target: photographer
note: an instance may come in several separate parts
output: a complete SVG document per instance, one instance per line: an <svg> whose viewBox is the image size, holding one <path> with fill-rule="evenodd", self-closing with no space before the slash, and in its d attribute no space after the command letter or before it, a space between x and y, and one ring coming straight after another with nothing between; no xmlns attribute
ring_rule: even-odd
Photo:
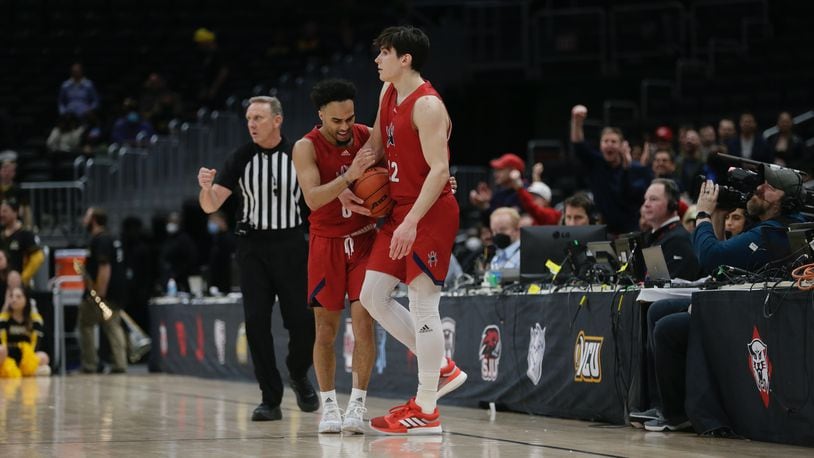
<svg viewBox="0 0 814 458"><path fill-rule="evenodd" d="M724 219L727 212L718 208L721 187L708 180L702 184L697 204L696 228L692 245L704 271L711 272L722 264L742 269L753 270L785 255L783 250L768 249L787 243L784 229L790 224L804 221L795 211L803 202L802 177L791 169L771 167L764 165L765 181L757 186L747 205L748 214L760 220L754 227L727 240L723 240ZM647 311L649 353L653 354L658 397L651 398L650 410L630 413L631 424L641 424L649 431L675 431L690 427L690 418L685 410L687 358L690 327L689 299L668 299L654 302ZM713 408L711 399L689 399L687 403L694 421L701 419ZM702 373L696 372L692 379L697 392L705 392L705 379ZM693 424L697 432L705 433L718 428L709 424ZM740 184L753 182L755 176L746 180L739 180ZM733 193L728 187L726 192ZM701 350L694 348L693 353Z"/></svg>
<svg viewBox="0 0 814 458"><path fill-rule="evenodd" d="M783 229L791 224L805 221L795 210L802 200L802 177L793 170L785 168L771 168L767 166L764 170L765 182L757 187L747 203L747 213L760 221L749 230L727 240L723 240L725 211L716 208L721 187L709 181L702 184L697 204L696 228L693 241L694 249L704 271L710 273L720 265L728 265L748 270L753 270L783 255L784 253L770 253L769 246L788 245L781 230L772 231L771 228Z"/></svg>

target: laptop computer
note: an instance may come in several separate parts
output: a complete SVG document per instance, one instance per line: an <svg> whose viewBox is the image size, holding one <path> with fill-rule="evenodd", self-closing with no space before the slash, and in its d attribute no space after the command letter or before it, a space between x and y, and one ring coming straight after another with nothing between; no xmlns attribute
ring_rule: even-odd
<svg viewBox="0 0 814 458"><path fill-rule="evenodd" d="M671 278L663 252L662 247L657 245L649 248L644 248L642 252L647 272L646 279L652 282L662 284L667 283L669 284Z"/></svg>

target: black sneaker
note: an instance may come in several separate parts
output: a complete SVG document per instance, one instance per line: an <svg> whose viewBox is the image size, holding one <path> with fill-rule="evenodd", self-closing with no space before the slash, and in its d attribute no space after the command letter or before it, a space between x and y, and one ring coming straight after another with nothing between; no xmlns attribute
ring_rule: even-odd
<svg viewBox="0 0 814 458"><path fill-rule="evenodd" d="M320 404L319 399L314 389L309 380L306 377L298 380L291 380L290 385L296 395L298 407L305 412L313 412L319 409Z"/></svg>
<svg viewBox="0 0 814 458"><path fill-rule="evenodd" d="M254 409L251 419L253 421L270 421L281 420L282 418L281 408L279 406L271 407L269 404L262 403Z"/></svg>
<svg viewBox="0 0 814 458"><path fill-rule="evenodd" d="M633 411L629 413L629 419L631 426L641 429L644 428L644 425L647 421L654 420L661 418L661 414L657 408L652 408L645 411Z"/></svg>
<svg viewBox="0 0 814 458"><path fill-rule="evenodd" d="M647 431L661 432L666 431L678 431L687 429L691 427L690 421L685 417L673 420L668 420L663 417L645 422L644 427Z"/></svg>

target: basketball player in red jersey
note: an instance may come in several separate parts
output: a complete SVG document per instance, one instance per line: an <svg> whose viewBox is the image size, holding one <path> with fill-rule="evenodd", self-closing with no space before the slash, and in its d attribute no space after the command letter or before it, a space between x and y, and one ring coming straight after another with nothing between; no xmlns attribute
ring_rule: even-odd
<svg viewBox="0 0 814 458"><path fill-rule="evenodd" d="M313 355L315 371L319 385L323 411L319 427L319 433L364 432L364 421L366 393L375 356L374 322L359 300L366 264L375 236L375 219L343 208L337 196L374 163L375 155L371 150L357 152L370 136L370 127L355 123L354 100L356 89L349 81L332 79L314 85L311 95L322 123L297 142L293 149L293 160L306 203L312 211L309 217L310 231L308 270L308 303L314 310L316 333ZM349 403L344 416L338 406L335 388L336 360L333 346L339 328L346 294L351 305L351 315L355 344L352 357L353 387Z"/></svg>
<svg viewBox="0 0 814 458"><path fill-rule="evenodd" d="M419 384L416 397L384 416L371 419L370 427L385 434L440 434L442 430L436 402L438 398L458 387L465 381L466 375L450 360L444 359L444 344L439 311L441 293L459 223L459 210L450 185L448 138L452 123L439 95L420 73L429 51L429 39L420 29L404 26L386 28L373 43L381 50L375 60L383 85L377 117L368 146L376 152L383 152L390 174L390 194L397 204L377 235L370 257L362 290L362 304L387 331L410 348L417 355ZM390 294L400 280L408 285L409 312L392 299Z"/></svg>

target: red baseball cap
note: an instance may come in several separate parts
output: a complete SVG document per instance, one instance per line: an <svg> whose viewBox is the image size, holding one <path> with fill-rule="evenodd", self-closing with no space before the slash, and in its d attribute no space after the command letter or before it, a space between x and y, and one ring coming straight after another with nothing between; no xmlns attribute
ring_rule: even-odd
<svg viewBox="0 0 814 458"><path fill-rule="evenodd" d="M673 133L671 129L667 126L661 126L656 129L655 133L656 139L667 142L671 142L673 138Z"/></svg>
<svg viewBox="0 0 814 458"><path fill-rule="evenodd" d="M490 166L494 169L501 169L505 168L512 169L516 169L522 173L524 172L525 168L525 164L523 160L515 154L511 153L506 153L498 158L490 161Z"/></svg>

